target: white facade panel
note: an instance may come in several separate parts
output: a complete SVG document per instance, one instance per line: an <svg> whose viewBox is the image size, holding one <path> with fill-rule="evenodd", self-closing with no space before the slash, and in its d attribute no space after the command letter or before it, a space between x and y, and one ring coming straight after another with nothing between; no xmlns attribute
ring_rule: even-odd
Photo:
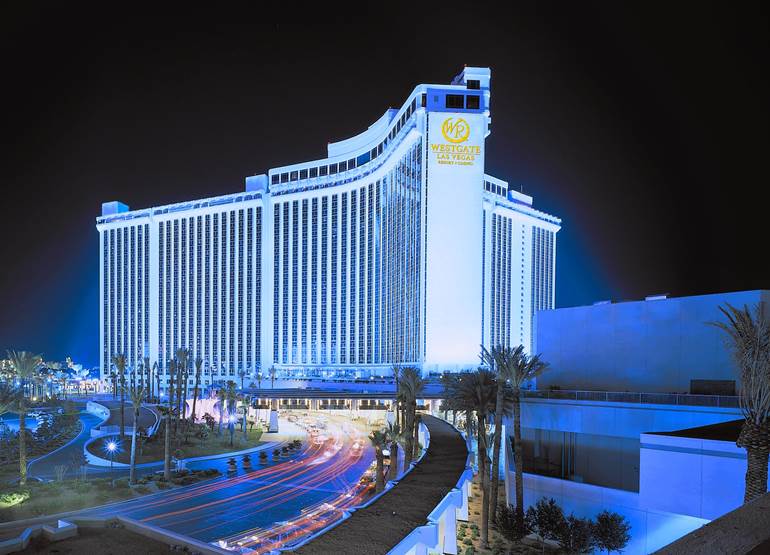
<svg viewBox="0 0 770 555"><path fill-rule="evenodd" d="M227 380L251 382L258 372L268 378L272 368L291 375L389 375L395 365L415 365L426 371L456 370L477 364L480 343L530 344L533 310L553 307L555 236L560 220L532 209L532 198L508 191L508 183L484 174L484 141L489 132L489 71L470 67L485 79L459 77L450 85L418 85L401 108L389 110L370 130L331 149L327 159L273 169L265 176L248 179L268 185L231 195L135 211L121 205L96 220L100 235L100 362L104 375L110 374L110 356L125 351L134 367L146 356L160 367L164 385L168 379L168 363L183 346L204 363L204 385Z"/></svg>

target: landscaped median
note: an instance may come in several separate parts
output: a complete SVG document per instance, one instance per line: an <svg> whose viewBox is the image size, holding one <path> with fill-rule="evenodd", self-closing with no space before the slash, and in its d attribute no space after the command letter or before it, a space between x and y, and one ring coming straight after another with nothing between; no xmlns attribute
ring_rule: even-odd
<svg viewBox="0 0 770 555"><path fill-rule="evenodd" d="M114 480L107 478L100 478L88 480L72 480L44 483L30 482L24 487L8 488L0 494L0 523L75 511L112 502L130 499L176 487L189 485L218 476L220 472L214 469L174 472L170 481L163 481L159 475L143 476L134 487L128 484L128 477Z"/></svg>

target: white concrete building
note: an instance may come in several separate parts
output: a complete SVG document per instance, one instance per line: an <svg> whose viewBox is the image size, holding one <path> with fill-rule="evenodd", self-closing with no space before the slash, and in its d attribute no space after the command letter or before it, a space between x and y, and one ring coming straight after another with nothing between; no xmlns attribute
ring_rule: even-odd
<svg viewBox="0 0 770 555"><path fill-rule="evenodd" d="M554 306L555 246L561 220L533 209L531 197L509 190L507 182L484 174L485 139L490 133L490 70L466 67L449 85L418 84L398 109L390 109L361 135L328 145L327 158L271 169L265 174L246 178L245 192L134 211L119 202L105 203L97 224L100 236L100 367L108 375L112 355L125 352L131 367L147 356L164 370L178 348L186 347L204 362L205 383L275 370L288 376L389 375L393 364L417 365L426 372L467 368L478 363L479 344L531 345L533 313Z"/></svg>

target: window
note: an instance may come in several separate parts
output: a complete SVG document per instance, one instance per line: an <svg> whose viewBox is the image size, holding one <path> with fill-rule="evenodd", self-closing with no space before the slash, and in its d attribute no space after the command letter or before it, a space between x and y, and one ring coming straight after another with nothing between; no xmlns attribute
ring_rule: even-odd
<svg viewBox="0 0 770 555"><path fill-rule="evenodd" d="M348 169L352 169L356 167L356 159L354 158L347 161Z"/></svg>
<svg viewBox="0 0 770 555"><path fill-rule="evenodd" d="M290 180L292 181L296 181L298 178L298 173L297 171L293 171L292 173L291 171Z"/></svg>
<svg viewBox="0 0 770 555"><path fill-rule="evenodd" d="M476 95L468 95L466 98L466 109L480 109L480 96Z"/></svg>
<svg viewBox="0 0 770 555"><path fill-rule="evenodd" d="M299 177L301 179L307 179L308 177L308 170L306 169L302 169L304 170L300 170Z"/></svg>
<svg viewBox="0 0 770 555"><path fill-rule="evenodd" d="M283 183L284 183L288 182L289 178L289 174L287 173L282 173L280 178L280 182Z"/></svg>
<svg viewBox="0 0 770 555"><path fill-rule="evenodd" d="M472 89L476 90L480 89L480 81L478 80L467 80L466 85L468 89Z"/></svg>
<svg viewBox="0 0 770 555"><path fill-rule="evenodd" d="M309 176L310 178L314 178L318 176L318 168L314 167L309 169Z"/></svg>
<svg viewBox="0 0 770 555"><path fill-rule="evenodd" d="M327 166L322 166L318 168L319 172L319 176L326 176L328 172L328 170Z"/></svg>
<svg viewBox="0 0 770 555"><path fill-rule="evenodd" d="M463 95L459 95L447 94L445 98L445 108L455 108L464 109L464 99Z"/></svg>
<svg viewBox="0 0 770 555"><path fill-rule="evenodd" d="M278 174L274 174L271 178L271 184L273 184L274 185L279 183L279 176Z"/></svg>
<svg viewBox="0 0 770 555"><path fill-rule="evenodd" d="M341 161L343 162L339 162L338 167L340 172L346 171L347 169L347 162L345 161Z"/></svg>
<svg viewBox="0 0 770 555"><path fill-rule="evenodd" d="M329 167L329 173L332 174L336 174L337 172L337 164L331 164Z"/></svg>

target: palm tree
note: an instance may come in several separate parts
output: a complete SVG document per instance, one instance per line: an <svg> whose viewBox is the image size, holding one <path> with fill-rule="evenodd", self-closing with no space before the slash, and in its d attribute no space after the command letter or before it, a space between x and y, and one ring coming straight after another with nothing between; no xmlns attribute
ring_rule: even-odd
<svg viewBox="0 0 770 555"><path fill-rule="evenodd" d="M368 436L375 450L376 460L376 472L375 493L381 492L384 488L384 457L383 450L388 446L388 436L386 431L380 430L375 430Z"/></svg>
<svg viewBox="0 0 770 555"><path fill-rule="evenodd" d="M174 388L174 376L176 369L176 363L173 359L168 362L168 369L170 376L170 382L168 392L168 406L164 411L165 423L164 446L164 479L169 481L170 477L171 443L171 422L174 404L173 398ZM160 389L157 391L160 393Z"/></svg>
<svg viewBox="0 0 770 555"><path fill-rule="evenodd" d="M413 460L417 446L414 440L415 430L416 406L417 398L422 394L425 384L418 369L411 367L406 367L401 370L399 382L399 400L403 403L404 411L404 427L403 425L405 455L404 460L404 471L406 471Z"/></svg>
<svg viewBox="0 0 770 555"><path fill-rule="evenodd" d="M27 381L33 378L35 374L38 370L42 360L41 356L25 351L12 351L8 351L8 356L15 375L21 381L20 386L21 394L18 400L19 432L19 453L20 475L20 485L25 485L27 476L26 459L26 423L25 419L27 409L24 394L24 388Z"/></svg>
<svg viewBox="0 0 770 555"><path fill-rule="evenodd" d="M244 380L247 375L248 375L246 371L243 369L238 370L238 375L240 379L241 383L241 391L243 391L244 387Z"/></svg>
<svg viewBox="0 0 770 555"><path fill-rule="evenodd" d="M223 417L226 407L227 393L224 386L220 386L217 392L217 396L219 403L219 420L218 435L222 436L221 435Z"/></svg>
<svg viewBox="0 0 770 555"><path fill-rule="evenodd" d="M174 438L177 439L177 430L179 423L185 412L184 401L186 397L186 381L188 366L189 351L185 348L180 348L176 351L177 365L177 383L176 414L174 428Z"/></svg>
<svg viewBox="0 0 770 555"><path fill-rule="evenodd" d="M494 414L494 427L491 481L490 505L490 520L495 523L499 484L499 468L504 404L505 384L512 380L516 367L524 353L524 347L520 345L514 348L500 345L488 350L482 345L481 359L492 371L496 372L498 384Z"/></svg>
<svg viewBox="0 0 770 555"><path fill-rule="evenodd" d="M130 465L129 484L135 484L136 449L138 424L139 414L145 390L144 384L138 385L135 374L129 392L130 397L133 407L133 424L130 460Z"/></svg>
<svg viewBox="0 0 770 555"><path fill-rule="evenodd" d="M234 424L233 416L235 413L235 409L237 401L236 385L234 381L230 380L227 382L226 401L228 409L228 429L230 433L230 446L233 446Z"/></svg>
<svg viewBox="0 0 770 555"><path fill-rule="evenodd" d="M386 430L385 430L389 444L390 454L390 460L389 479L392 480L397 479L399 474L398 467L398 450L399 442L403 441L403 436L399 424L395 423L388 423Z"/></svg>
<svg viewBox="0 0 770 555"><path fill-rule="evenodd" d="M768 457L770 453L770 321L764 302L760 302L751 310L746 306L740 310L727 303L727 308L719 307L727 322L711 322L727 334L740 377L741 386L740 405L744 418L737 445L747 450L747 469L745 477L744 504L766 494L768 486Z"/></svg>
<svg viewBox="0 0 770 555"><path fill-rule="evenodd" d="M112 361L117 370L118 378L121 382L120 401L120 437L122 441L125 434L125 369L127 364L127 360L125 354L117 354L113 356Z"/></svg>
<svg viewBox="0 0 770 555"><path fill-rule="evenodd" d="M494 373L486 369L482 368L474 372L467 372L459 375L453 380L447 382L448 387L447 394L467 411L469 421L473 410L476 414L478 427L477 432L478 460L479 476L483 493L482 506L482 544L486 549L488 545L489 501L488 450L486 423L488 417L495 409L497 390L497 381Z"/></svg>
<svg viewBox="0 0 770 555"><path fill-rule="evenodd" d="M195 379L194 394L191 417L193 424L196 419L196 406L197 400L199 393L199 388L202 368L203 364L203 360L199 357L195 361Z"/></svg>
<svg viewBox="0 0 770 555"><path fill-rule="evenodd" d="M275 366L271 366L270 371L271 384L271 388L274 388L274 383L276 376L276 370Z"/></svg>

